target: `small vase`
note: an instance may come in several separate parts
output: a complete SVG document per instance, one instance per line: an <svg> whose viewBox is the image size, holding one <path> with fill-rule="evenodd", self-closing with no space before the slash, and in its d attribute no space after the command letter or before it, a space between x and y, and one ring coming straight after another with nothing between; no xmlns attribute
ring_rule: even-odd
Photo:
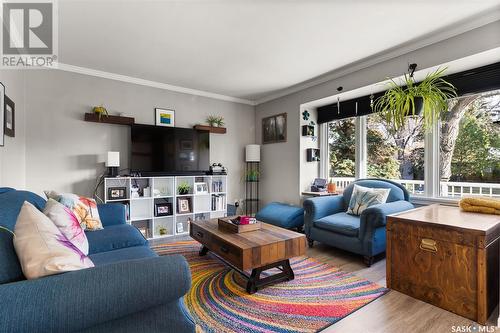
<svg viewBox="0 0 500 333"><path fill-rule="evenodd" d="M329 193L335 193L337 189L336 188L336 183L332 182L330 182L327 187L328 194Z"/></svg>

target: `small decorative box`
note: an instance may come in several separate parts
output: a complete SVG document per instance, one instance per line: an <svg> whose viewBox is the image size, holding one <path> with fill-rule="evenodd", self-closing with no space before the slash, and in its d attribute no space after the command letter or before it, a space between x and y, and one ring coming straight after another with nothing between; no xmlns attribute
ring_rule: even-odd
<svg viewBox="0 0 500 333"><path fill-rule="evenodd" d="M261 223L254 218L250 217L232 216L233 217L219 218L218 221L218 225L219 229L222 229L231 232L235 233L239 233L253 231L261 229ZM245 224L241 223L242 221L247 223Z"/></svg>

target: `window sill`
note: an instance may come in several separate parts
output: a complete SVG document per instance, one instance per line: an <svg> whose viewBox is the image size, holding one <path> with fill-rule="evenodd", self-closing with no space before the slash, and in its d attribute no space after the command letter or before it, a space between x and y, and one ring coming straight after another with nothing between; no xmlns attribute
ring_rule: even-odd
<svg viewBox="0 0 500 333"><path fill-rule="evenodd" d="M453 198L446 198L442 197L438 198L433 197L415 196L411 196L410 198L410 202L414 204L420 205L441 204L449 206L458 206L459 199Z"/></svg>

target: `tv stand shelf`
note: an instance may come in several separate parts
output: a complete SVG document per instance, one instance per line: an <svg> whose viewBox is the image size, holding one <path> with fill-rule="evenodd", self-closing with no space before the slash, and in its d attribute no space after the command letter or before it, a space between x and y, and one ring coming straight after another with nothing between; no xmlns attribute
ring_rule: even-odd
<svg viewBox="0 0 500 333"><path fill-rule="evenodd" d="M183 176L146 177L127 177L105 178L104 187L104 197L106 203L123 203L127 208L127 223L136 226L147 239L161 238L189 234L190 222L197 220L207 220L212 218L225 217L227 213L227 175L185 175ZM188 194L179 194L178 189L179 184L187 184L190 189ZM157 210L161 210L162 214L158 214Z"/></svg>

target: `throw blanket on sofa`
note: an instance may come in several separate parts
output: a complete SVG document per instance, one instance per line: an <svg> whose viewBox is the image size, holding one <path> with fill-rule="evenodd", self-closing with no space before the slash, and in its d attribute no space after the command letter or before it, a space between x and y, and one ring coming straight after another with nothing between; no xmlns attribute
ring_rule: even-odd
<svg viewBox="0 0 500 333"><path fill-rule="evenodd" d="M488 214L493 214L500 215L500 200L489 198L464 198L460 200L459 205L464 211Z"/></svg>

